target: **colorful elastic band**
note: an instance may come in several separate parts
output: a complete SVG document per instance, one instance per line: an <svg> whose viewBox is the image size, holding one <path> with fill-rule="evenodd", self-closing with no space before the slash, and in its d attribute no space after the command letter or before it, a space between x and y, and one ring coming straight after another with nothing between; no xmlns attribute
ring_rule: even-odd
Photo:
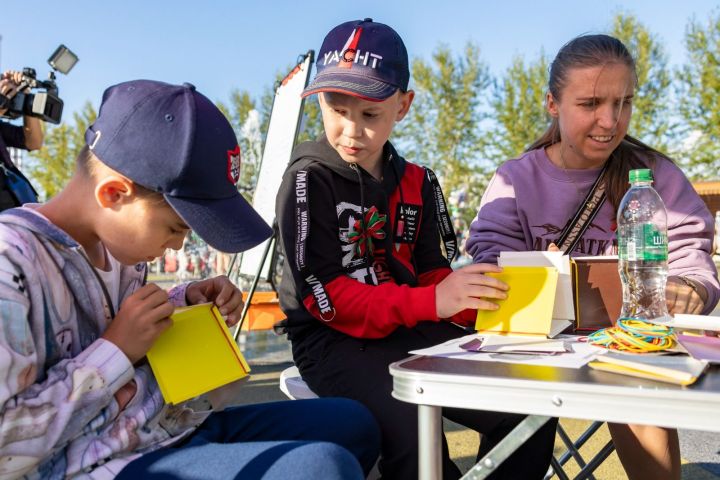
<svg viewBox="0 0 720 480"><path fill-rule="evenodd" d="M616 326L602 329L595 332L588 336L588 341L592 344L613 350L635 353L645 353L665 350L672 347L675 343L673 329L666 326L649 323L641 320L630 318L622 318L617 322Z"/></svg>

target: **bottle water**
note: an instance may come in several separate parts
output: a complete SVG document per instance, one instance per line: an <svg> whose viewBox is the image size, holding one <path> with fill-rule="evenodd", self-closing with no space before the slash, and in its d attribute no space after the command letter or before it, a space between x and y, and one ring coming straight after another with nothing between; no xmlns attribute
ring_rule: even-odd
<svg viewBox="0 0 720 480"><path fill-rule="evenodd" d="M620 202L617 217L617 232L619 252L619 271L623 287L623 301L621 317L649 320L668 316L665 292L668 268L667 223L667 214L663 201L652 186L653 177L651 169L639 169L628 172L631 187Z"/></svg>

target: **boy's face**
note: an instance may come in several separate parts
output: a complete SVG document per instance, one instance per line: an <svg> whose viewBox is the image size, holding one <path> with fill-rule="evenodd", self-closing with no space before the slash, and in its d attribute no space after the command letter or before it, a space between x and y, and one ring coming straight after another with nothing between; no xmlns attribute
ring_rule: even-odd
<svg viewBox="0 0 720 480"><path fill-rule="evenodd" d="M319 94L319 99L325 131L328 141L345 162L358 164L368 171L372 171L374 166L380 161L383 147L391 134L395 123L403 118L407 114L414 95L412 91L404 93L399 91L380 103L366 100L344 94L327 92Z"/></svg>
<svg viewBox="0 0 720 480"><path fill-rule="evenodd" d="M116 186L99 184L96 188L96 197L103 208L97 226L96 233L111 255L121 263L127 265L150 261L164 254L166 249L180 249L190 229L168 203L156 196L140 196L132 191L132 182L128 186Z"/></svg>

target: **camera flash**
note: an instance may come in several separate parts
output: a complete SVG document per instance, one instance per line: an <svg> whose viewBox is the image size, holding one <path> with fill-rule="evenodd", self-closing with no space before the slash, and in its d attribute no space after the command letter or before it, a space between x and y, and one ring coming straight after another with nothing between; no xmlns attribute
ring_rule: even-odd
<svg viewBox="0 0 720 480"><path fill-rule="evenodd" d="M77 56L65 46L61 44L53 53L48 60L49 65L54 69L66 75L74 66L78 60Z"/></svg>

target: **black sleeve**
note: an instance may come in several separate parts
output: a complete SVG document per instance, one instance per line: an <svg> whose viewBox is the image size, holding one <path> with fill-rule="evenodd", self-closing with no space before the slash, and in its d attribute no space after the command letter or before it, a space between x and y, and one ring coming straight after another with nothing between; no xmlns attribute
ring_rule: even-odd
<svg viewBox="0 0 720 480"><path fill-rule="evenodd" d="M6 122L0 122L0 136L5 146L26 149L24 130L23 127L13 125Z"/></svg>

